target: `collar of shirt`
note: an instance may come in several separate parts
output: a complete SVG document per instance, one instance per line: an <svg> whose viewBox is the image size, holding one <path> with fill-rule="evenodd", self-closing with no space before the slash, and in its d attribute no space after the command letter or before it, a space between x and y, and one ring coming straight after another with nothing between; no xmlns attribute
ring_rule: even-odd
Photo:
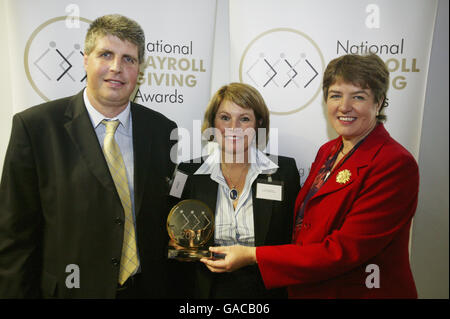
<svg viewBox="0 0 450 319"><path fill-rule="evenodd" d="M273 174L279 167L274 163L262 152L258 150L255 146L251 146L250 151L250 166L241 195L235 208L229 198L229 188L220 168L221 158L221 150L219 144L211 141L205 149L207 150L205 155L210 154L205 161L194 174L210 174L210 178L214 181L218 183L218 195L215 216L215 225L214 240L216 244L225 246L238 244L248 246L254 246L253 206L251 186L260 173Z"/></svg>
<svg viewBox="0 0 450 319"><path fill-rule="evenodd" d="M203 174L207 175L210 174L212 179L218 182L226 183L220 168L221 158L221 152L219 144L215 142L209 142L207 146L207 154L209 154L208 158L205 161L193 175L199 175ZM261 151L252 145L250 148L250 162L251 164L250 171L254 171L258 175L262 173L265 174L272 174L276 172L279 166L274 163Z"/></svg>
<svg viewBox="0 0 450 319"><path fill-rule="evenodd" d="M101 121L105 119L110 120L119 120L120 123L119 128L122 126L126 132L130 133L131 126L130 123L130 118L131 114L130 109L130 101L126 108L119 114L113 118L107 118L95 109L90 102L85 89L83 93L83 97L85 105L91 120L92 125L95 129L101 122Z"/></svg>

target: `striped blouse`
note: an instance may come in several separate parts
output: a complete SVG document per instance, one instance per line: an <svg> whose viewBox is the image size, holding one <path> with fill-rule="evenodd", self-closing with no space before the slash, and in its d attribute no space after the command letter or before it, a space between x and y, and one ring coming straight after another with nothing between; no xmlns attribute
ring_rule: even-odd
<svg viewBox="0 0 450 319"><path fill-rule="evenodd" d="M194 174L209 174L211 179L218 183L218 190L215 217L215 245L220 246L238 245L250 246L254 246L254 224L253 217L252 184L257 178L259 174L273 174L279 167L273 162L262 152L254 147L250 148L250 161L251 165L248 171L243 190L238 200L235 210L233 206L233 202L229 197L230 189L222 173L220 165L221 152L217 143L209 143L211 148L209 157L207 159Z"/></svg>

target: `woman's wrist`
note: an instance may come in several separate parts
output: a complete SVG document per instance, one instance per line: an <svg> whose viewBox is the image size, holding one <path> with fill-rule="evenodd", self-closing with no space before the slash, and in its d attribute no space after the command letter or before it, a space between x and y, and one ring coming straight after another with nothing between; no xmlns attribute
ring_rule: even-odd
<svg viewBox="0 0 450 319"><path fill-rule="evenodd" d="M256 251L257 248L256 247L252 247L251 254L252 265L253 264L257 264Z"/></svg>

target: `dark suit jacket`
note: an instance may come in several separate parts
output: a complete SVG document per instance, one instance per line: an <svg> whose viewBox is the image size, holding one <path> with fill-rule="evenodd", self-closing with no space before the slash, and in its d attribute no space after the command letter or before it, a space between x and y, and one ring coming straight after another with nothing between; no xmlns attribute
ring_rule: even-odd
<svg viewBox="0 0 450 319"><path fill-rule="evenodd" d="M123 239L124 215L122 206L99 143L83 101L83 92L74 96L42 104L15 115L10 142L6 154L0 190L0 298L35 297L83 298L115 298ZM168 210L166 193L168 188L166 178L172 174L173 166L169 156L172 143L169 136L176 124L160 114L136 103L130 103L133 127L135 208L137 223L137 243L142 271L143 297L166 297L167 261L165 250L168 240L165 225ZM66 278L73 273L65 268L72 264L78 266L80 275L80 288L70 288L66 287Z"/></svg>
<svg viewBox="0 0 450 319"><path fill-rule="evenodd" d="M417 163L411 154L391 137L382 124L379 124L341 167L333 171L327 180L307 204L301 229L296 234L293 244L273 247L258 247L256 253L259 267L266 287L289 286L289 298L418 298L409 262L408 247L411 221L416 209L419 183L419 173ZM340 137L322 145L312 166L311 171L296 201L297 210L304 200L319 170L336 144L340 143ZM350 172L348 181L337 178L344 171ZM376 283L376 276L380 287L372 287L369 283Z"/></svg>
<svg viewBox="0 0 450 319"><path fill-rule="evenodd" d="M292 231L293 213L295 198L300 188L299 180L299 174L296 166L295 159L286 157L278 156L278 163L279 168L275 173L271 175L273 181L284 181L284 197L283 201L275 201L256 198L256 188L258 179L268 180L268 175L262 174L252 183L252 194L254 218L255 242L255 246L270 245L274 245L290 243L292 238ZM204 201L215 213L218 189L218 184L210 178L210 175L192 175L200 167L202 163L183 163L179 165L178 169L189 174L189 176L184 189L182 198L187 199L196 199ZM211 273L204 264L197 264L194 286L195 288L194 296L198 298L210 298L214 279L219 275ZM266 293L256 265L243 270L243 272L253 272L257 273L257 285L263 289L262 294ZM272 294L273 297L283 296L283 290ZM214 244L214 238L212 238L208 244L210 246ZM256 290L254 296L258 296ZM235 288L239 291L239 287Z"/></svg>

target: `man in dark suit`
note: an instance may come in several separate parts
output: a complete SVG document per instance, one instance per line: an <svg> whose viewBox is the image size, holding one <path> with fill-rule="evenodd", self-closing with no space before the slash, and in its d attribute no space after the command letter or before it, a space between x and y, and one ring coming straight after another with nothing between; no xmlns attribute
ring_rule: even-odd
<svg viewBox="0 0 450 319"><path fill-rule="evenodd" d="M76 95L33 107L14 116L12 132L5 160L0 189L0 298L42 297L75 298L167 297L168 266L165 251L168 240L164 225L169 208L167 204L167 177L172 175L173 165L169 153L175 141L170 141L170 133L177 125L157 112L129 101L136 84L140 65L143 60L145 44L144 30L134 21L120 15L109 15L97 19L91 25L86 36L84 63L87 75L87 88ZM117 123L112 131L107 128L111 121ZM121 165L119 170L113 160Z"/></svg>

